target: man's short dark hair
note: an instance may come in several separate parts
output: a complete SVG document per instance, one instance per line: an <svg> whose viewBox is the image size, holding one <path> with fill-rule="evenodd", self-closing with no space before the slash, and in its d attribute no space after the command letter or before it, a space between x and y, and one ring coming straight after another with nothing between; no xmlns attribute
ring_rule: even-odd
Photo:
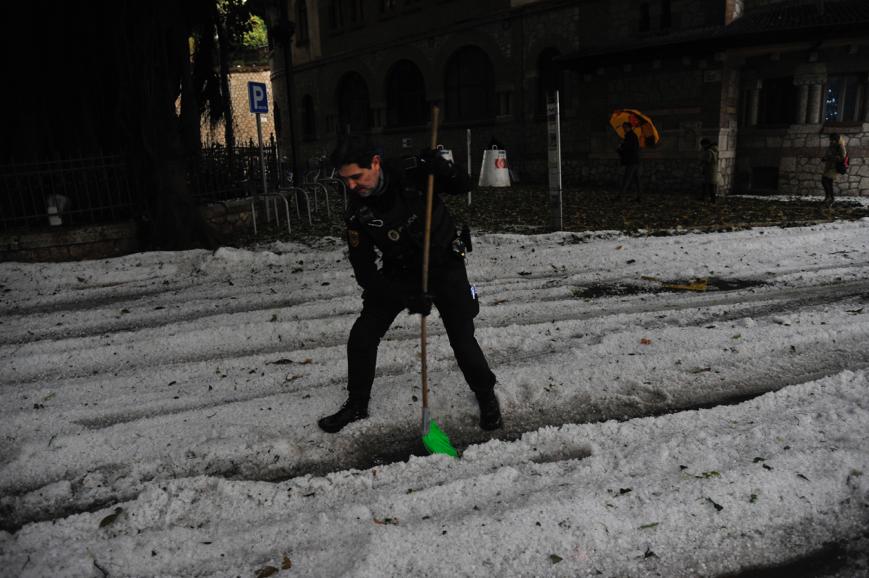
<svg viewBox="0 0 869 578"><path fill-rule="evenodd" d="M350 164L356 164L362 168L370 168L372 159L374 155L381 154L380 149L368 140L358 137L346 136L340 140L330 156L330 161L335 168Z"/></svg>
<svg viewBox="0 0 869 578"><path fill-rule="evenodd" d="M712 144L712 142L710 139L703 137L700 142L701 146L708 146Z"/></svg>

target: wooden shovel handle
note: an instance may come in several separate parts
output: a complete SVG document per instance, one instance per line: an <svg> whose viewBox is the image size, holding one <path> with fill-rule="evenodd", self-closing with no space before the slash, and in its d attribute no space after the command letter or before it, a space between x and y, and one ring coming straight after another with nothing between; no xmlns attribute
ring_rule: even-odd
<svg viewBox="0 0 869 578"><path fill-rule="evenodd" d="M428 292L431 227L434 187L434 175L429 173L427 181L425 212L422 281L421 285L423 294ZM421 370L423 421L427 415L428 401L427 351L427 327L425 315L420 315ZM436 151L439 117L439 110L438 106L432 106L432 115L431 149ZM423 423L423 428L427 427L428 423Z"/></svg>

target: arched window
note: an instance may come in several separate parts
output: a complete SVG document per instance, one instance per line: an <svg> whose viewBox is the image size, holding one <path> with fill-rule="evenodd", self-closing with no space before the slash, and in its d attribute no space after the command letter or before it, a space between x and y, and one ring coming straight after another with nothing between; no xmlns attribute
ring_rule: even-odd
<svg viewBox="0 0 869 578"><path fill-rule="evenodd" d="M488 120L494 118L494 76L492 64L487 54L477 46L467 46L455 52L447 62L445 70L445 112L450 121Z"/></svg>
<svg viewBox="0 0 869 578"><path fill-rule="evenodd" d="M348 72L340 79L336 92L336 99L338 114L338 132L344 132L349 124L351 131L367 130L370 125L370 112L369 93L366 82L361 75L355 72Z"/></svg>
<svg viewBox="0 0 869 578"><path fill-rule="evenodd" d="M298 44L306 44L309 40L308 12L306 2L306 0L297 0L296 7L296 36Z"/></svg>
<svg viewBox="0 0 869 578"><path fill-rule="evenodd" d="M543 50L540 54L537 61L537 70L538 76L537 80L538 86L537 110L538 114L544 114L546 110L547 98L553 98L555 91L560 91L560 101L564 103L563 84L563 74L561 68L553 61L560 54L558 50L552 46Z"/></svg>
<svg viewBox="0 0 869 578"><path fill-rule="evenodd" d="M408 60L400 60L393 65L387 74L386 83L387 125L395 127L421 125L425 124L428 118L426 107L425 85L422 73L414 63Z"/></svg>
<svg viewBox="0 0 869 578"><path fill-rule="evenodd" d="M313 98L308 93L302 97L302 136L305 141L311 141L316 140L316 119Z"/></svg>

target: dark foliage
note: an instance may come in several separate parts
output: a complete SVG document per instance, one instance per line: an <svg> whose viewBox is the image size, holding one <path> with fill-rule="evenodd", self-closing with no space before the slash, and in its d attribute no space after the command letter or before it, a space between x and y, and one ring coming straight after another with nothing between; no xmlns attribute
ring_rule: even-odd
<svg viewBox="0 0 869 578"><path fill-rule="evenodd" d="M761 197L735 197L721 198L714 204L679 194L649 194L640 202L615 200L616 191L590 188L563 191L563 230L576 232L613 230L638 235L664 235L694 232L730 231L763 226L797 226L841 220L854 220L869 217L869 209L846 199L838 200L832 208L816 200L797 200L785 201ZM479 189L473 192L472 205L468 206L465 197L447 197L445 201L458 222L469 223L474 233L505 233L538 234L550 232L548 205L548 194L544 189L526 186L501 189ZM293 238L303 240L326 235L341 237L344 232L340 211L341 199L333 198L332 219L327 220L321 212L315 215L314 227L293 223ZM258 242L269 238L286 238L286 229L262 227ZM235 239L234 243L241 245L256 240L249 237Z"/></svg>
<svg viewBox="0 0 869 578"><path fill-rule="evenodd" d="M187 177L195 167L199 154L200 117L205 110L214 121L226 112L225 83L221 82L216 32L239 36L250 17L240 0L222 2L232 7L231 33L222 19L216 0L155 0L147 2L121 0L77 3L5 3L2 18L2 43L7 77L16 81L3 92L5 101L0 108L0 123L4 128L4 138L0 142L0 164L21 163L120 154L126 157L133 187L152 247L173 249L213 245L213 236L195 209ZM191 37L196 47L190 60Z"/></svg>

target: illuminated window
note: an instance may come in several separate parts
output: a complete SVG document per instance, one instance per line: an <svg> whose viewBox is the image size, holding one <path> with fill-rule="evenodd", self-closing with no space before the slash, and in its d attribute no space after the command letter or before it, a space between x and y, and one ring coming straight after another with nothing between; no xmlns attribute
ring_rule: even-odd
<svg viewBox="0 0 869 578"><path fill-rule="evenodd" d="M827 81L824 96L824 122L829 123L842 123L861 122L863 113L863 103L867 89L864 75L851 74L845 75L830 76Z"/></svg>

